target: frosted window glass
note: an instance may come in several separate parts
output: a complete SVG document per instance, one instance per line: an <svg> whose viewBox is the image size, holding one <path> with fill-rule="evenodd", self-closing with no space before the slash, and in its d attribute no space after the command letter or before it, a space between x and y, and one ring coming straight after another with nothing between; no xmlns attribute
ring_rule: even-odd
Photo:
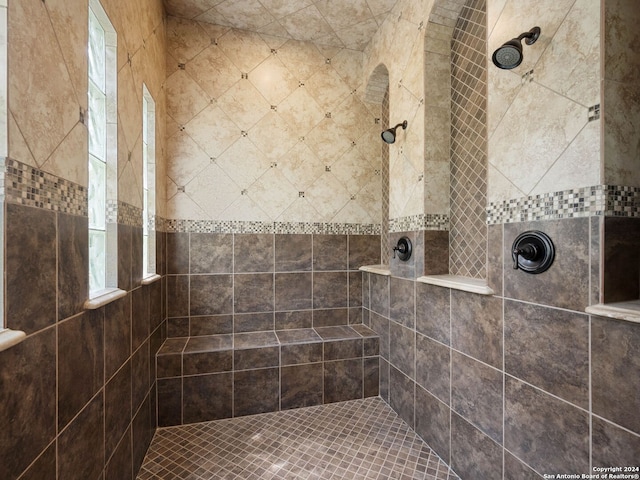
<svg viewBox="0 0 640 480"><path fill-rule="evenodd" d="M89 168L88 203L89 211L89 228L105 230L106 202L106 164L90 155Z"/></svg>
<svg viewBox="0 0 640 480"><path fill-rule="evenodd" d="M105 82L106 56L105 33L97 18L91 9L89 9L89 52L88 56L89 62L89 79L96 83L102 92L105 92Z"/></svg>
<svg viewBox="0 0 640 480"><path fill-rule="evenodd" d="M91 253L89 260L90 282L90 292L93 293L102 290L106 288L106 235L105 231L95 230L89 229L89 249Z"/></svg>
<svg viewBox="0 0 640 480"><path fill-rule="evenodd" d="M100 92L94 83L89 81L89 111L88 115L89 147L89 153L106 162L106 96Z"/></svg>

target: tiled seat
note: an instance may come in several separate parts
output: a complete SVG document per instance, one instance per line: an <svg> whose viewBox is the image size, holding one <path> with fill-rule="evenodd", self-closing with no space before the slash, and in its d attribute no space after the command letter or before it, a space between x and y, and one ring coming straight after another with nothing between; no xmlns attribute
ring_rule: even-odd
<svg viewBox="0 0 640 480"><path fill-rule="evenodd" d="M176 425L302 407L375 396L379 394L379 337L365 325L351 325L188 337L168 338L157 353L156 368L158 383L158 421L160 426Z"/></svg>

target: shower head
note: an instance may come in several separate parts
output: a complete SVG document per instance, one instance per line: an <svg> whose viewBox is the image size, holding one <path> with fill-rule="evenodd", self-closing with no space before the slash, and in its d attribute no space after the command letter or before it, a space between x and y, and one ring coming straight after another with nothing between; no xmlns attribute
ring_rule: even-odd
<svg viewBox="0 0 640 480"><path fill-rule="evenodd" d="M504 44L494 52L492 58L493 62L498 68L505 69L512 69L520 65L523 59L522 41L524 38L527 45L531 45L535 43L539 37L541 31L539 27L533 27L530 31L523 33L516 38L514 38Z"/></svg>
<svg viewBox="0 0 640 480"><path fill-rule="evenodd" d="M394 144L396 137L396 131L398 127L402 127L403 130L406 129L408 124L406 120L403 122L398 124L394 127L386 130L381 133L381 136L384 142L388 144Z"/></svg>

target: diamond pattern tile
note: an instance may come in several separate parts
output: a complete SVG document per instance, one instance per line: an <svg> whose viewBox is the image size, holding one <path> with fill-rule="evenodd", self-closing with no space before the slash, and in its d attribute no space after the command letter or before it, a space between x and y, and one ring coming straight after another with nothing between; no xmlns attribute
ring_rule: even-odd
<svg viewBox="0 0 640 480"><path fill-rule="evenodd" d="M453 480L459 478L379 397L367 399L196 424L159 429L148 451L137 479L141 480L208 479L382 479L399 478L433 480Z"/></svg>

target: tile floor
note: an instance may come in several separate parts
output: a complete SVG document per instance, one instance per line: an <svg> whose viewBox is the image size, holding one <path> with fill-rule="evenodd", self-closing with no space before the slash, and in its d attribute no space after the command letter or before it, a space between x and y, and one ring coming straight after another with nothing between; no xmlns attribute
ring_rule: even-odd
<svg viewBox="0 0 640 480"><path fill-rule="evenodd" d="M437 480L460 480L449 468L381 398L375 397L366 399L195 424L158 429L139 473L137 480L212 479L412 479Z"/></svg>

